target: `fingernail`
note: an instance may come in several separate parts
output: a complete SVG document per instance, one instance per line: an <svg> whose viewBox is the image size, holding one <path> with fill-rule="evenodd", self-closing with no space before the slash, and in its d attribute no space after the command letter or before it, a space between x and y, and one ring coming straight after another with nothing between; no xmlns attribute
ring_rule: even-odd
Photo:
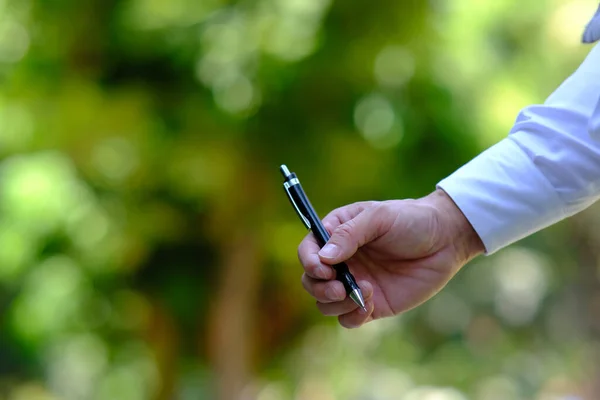
<svg viewBox="0 0 600 400"><path fill-rule="evenodd" d="M339 254L340 250L335 244L328 243L330 244L326 244L319 252L319 255L324 257L327 258L334 258Z"/></svg>
<svg viewBox="0 0 600 400"><path fill-rule="evenodd" d="M341 297L333 288L330 287L325 290L325 294L329 300L342 300Z"/></svg>

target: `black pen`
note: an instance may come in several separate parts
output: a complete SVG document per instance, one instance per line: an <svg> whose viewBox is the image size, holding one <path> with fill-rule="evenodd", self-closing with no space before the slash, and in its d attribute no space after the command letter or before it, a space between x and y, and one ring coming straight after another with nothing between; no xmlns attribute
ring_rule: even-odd
<svg viewBox="0 0 600 400"><path fill-rule="evenodd" d="M326 244L330 237L328 233L304 192L300 183L295 173L291 173L285 165L281 165L280 170L284 176L285 180L283 185L287 195L291 203L294 207L300 218L307 228L311 230L321 248ZM367 310L361 290L357 284L355 279L345 263L340 263L333 266L336 272L336 279L342 282L349 297L366 312Z"/></svg>

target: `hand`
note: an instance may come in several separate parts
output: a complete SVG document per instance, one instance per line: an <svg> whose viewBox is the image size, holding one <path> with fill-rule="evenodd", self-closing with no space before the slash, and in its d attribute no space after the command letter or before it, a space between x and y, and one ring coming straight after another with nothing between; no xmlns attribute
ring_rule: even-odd
<svg viewBox="0 0 600 400"><path fill-rule="evenodd" d="M324 226L332 236L321 251L313 235L309 233L298 247L298 255L305 272L302 278L303 287L317 300L317 306L324 315L337 316L341 325L347 328L356 328L372 320L393 316L422 304L440 291L462 266L476 256L484 252L483 244L463 214L444 191L438 190L419 200L396 200L380 202L361 202L342 207L333 211L323 219ZM335 279L335 270L330 266L343 261L347 263L365 297L367 312L359 308L346 294L342 283Z"/></svg>

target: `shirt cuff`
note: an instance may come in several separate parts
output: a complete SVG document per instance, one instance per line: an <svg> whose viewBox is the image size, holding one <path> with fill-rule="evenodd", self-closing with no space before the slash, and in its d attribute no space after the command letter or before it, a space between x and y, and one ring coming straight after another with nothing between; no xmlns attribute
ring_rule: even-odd
<svg viewBox="0 0 600 400"><path fill-rule="evenodd" d="M513 140L509 137L488 149L445 179L438 183L437 187L445 191L453 200L471 224L481 239L488 255L497 251L506 246L565 218L566 216L563 203L554 188L547 179L536 167L532 161Z"/></svg>

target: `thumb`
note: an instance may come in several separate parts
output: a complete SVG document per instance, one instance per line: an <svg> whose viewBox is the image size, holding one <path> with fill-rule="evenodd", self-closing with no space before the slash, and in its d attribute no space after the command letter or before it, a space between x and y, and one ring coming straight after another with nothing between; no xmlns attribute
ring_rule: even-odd
<svg viewBox="0 0 600 400"><path fill-rule="evenodd" d="M356 252L358 248L378 237L379 233L378 223L374 217L372 210L365 210L350 220L336 227L327 243L318 253L323 262L329 264L336 264L344 261L352 257Z"/></svg>

